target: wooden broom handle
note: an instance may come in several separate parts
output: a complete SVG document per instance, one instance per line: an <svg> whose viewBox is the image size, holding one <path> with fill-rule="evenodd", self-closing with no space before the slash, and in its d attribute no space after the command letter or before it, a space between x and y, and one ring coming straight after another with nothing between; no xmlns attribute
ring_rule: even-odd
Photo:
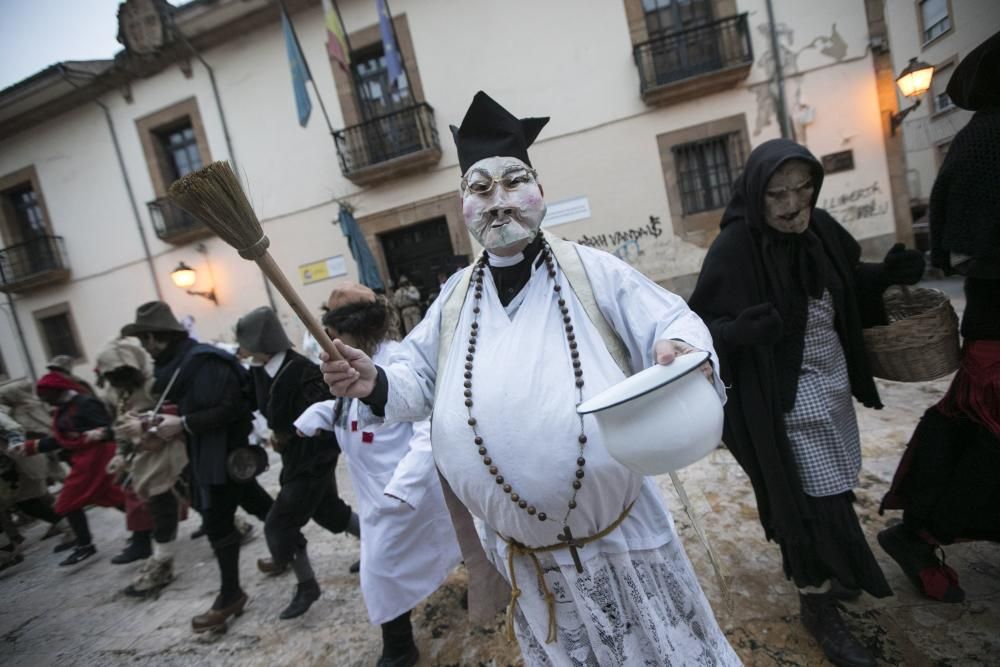
<svg viewBox="0 0 1000 667"><path fill-rule="evenodd" d="M254 260L279 292L284 299L329 357L331 361L340 361L344 359L338 351L318 320L307 307L270 254L265 251L262 255Z"/></svg>

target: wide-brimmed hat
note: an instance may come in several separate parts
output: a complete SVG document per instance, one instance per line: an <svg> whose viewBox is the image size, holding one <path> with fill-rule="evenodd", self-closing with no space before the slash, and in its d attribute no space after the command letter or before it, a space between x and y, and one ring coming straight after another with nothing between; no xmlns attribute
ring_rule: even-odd
<svg viewBox="0 0 1000 667"><path fill-rule="evenodd" d="M153 301L142 304L137 308L135 322L124 326L121 330L121 336L135 336L142 333L173 332L187 333L187 329L177 320L168 304L160 301Z"/></svg>
<svg viewBox="0 0 1000 667"><path fill-rule="evenodd" d="M946 92L956 106L972 111L1000 110L1000 33L999 31L967 54L956 67L947 85Z"/></svg>

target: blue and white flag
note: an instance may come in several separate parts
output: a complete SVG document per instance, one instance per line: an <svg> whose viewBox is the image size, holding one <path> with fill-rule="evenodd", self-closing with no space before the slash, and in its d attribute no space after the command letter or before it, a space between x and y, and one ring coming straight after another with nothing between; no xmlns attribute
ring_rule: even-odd
<svg viewBox="0 0 1000 667"><path fill-rule="evenodd" d="M311 80L311 75L292 25L284 9L281 10L282 22L292 79L293 88L300 127L305 127L311 114L312 104L306 86L306 82Z"/></svg>
<svg viewBox="0 0 1000 667"><path fill-rule="evenodd" d="M394 34L391 17L384 0L376 0L380 31L386 64L387 72L391 85L398 90L399 84L399 79L403 72L401 56Z"/></svg>

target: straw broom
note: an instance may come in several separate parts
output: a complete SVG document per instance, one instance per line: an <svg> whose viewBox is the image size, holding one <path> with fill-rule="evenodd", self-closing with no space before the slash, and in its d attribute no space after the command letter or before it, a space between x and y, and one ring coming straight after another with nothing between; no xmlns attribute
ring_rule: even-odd
<svg viewBox="0 0 1000 667"><path fill-rule="evenodd" d="M343 359L319 322L306 306L268 251L270 243L235 174L227 161L217 161L174 182L169 189L169 197L177 205L201 221L228 244L237 250L240 256L257 264L330 358L338 361Z"/></svg>

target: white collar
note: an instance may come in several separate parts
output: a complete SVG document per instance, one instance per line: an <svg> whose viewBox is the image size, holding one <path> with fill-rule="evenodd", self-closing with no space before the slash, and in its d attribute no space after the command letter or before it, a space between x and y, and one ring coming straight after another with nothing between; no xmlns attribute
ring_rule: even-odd
<svg viewBox="0 0 1000 667"><path fill-rule="evenodd" d="M271 358L263 367L268 376L273 379L276 375L282 364L286 356L286 351L283 350L271 357Z"/></svg>
<svg viewBox="0 0 1000 667"><path fill-rule="evenodd" d="M509 267L518 264L524 260L524 256L523 251L511 256L502 256L496 255L491 252L487 251L488 258L490 266L501 267Z"/></svg>

